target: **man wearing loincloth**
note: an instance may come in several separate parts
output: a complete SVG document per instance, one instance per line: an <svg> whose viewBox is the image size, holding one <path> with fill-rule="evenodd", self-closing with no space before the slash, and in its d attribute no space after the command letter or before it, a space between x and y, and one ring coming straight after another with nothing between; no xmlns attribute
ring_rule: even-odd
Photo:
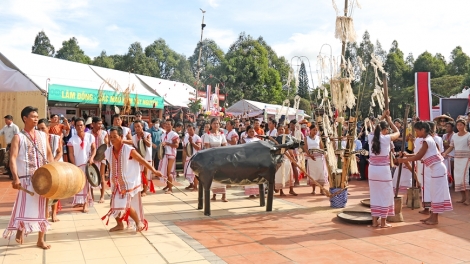
<svg viewBox="0 0 470 264"><path fill-rule="evenodd" d="M140 172L140 166L143 166L159 177L163 176L160 172L154 169L152 165L143 158L132 146L128 145L123 142L123 130L119 127L113 126L110 130L109 136L112 146L106 150L105 156L110 165L110 178L112 194L111 199L111 207L108 213L102 217L102 221L108 216L108 223L111 216L116 219L117 225L109 230L112 232L124 229L123 221L127 222L128 226L135 227L138 232L148 229L148 222L145 220L143 210L140 192L142 191L142 180Z"/></svg>
<svg viewBox="0 0 470 264"><path fill-rule="evenodd" d="M47 163L53 161L53 155L45 133L34 129L38 123L38 109L31 106L26 106L21 112L22 119L25 125L23 130L18 134L14 136L11 145L11 153L10 166L13 178L12 185L14 189L18 189L22 188L35 192L31 183L31 177L37 169ZM49 249L50 245L46 244L44 238L44 234L50 227L45 215L46 203L46 198L36 193L32 196L21 190L18 193L12 212L11 219L3 235L7 239L16 233L16 240L19 244L23 244L23 236L33 232L39 232L37 246L43 249Z"/></svg>

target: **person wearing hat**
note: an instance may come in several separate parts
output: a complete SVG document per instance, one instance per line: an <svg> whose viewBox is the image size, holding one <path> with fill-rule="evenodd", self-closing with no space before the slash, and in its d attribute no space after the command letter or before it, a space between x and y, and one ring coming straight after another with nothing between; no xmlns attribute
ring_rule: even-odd
<svg viewBox="0 0 470 264"><path fill-rule="evenodd" d="M135 121L139 121L141 122L143 126L143 130L146 131L149 129L149 126L147 122L142 120L142 113L143 112L139 111L135 113ZM134 123L132 123L131 125L130 123L130 128L132 136L133 135L135 135Z"/></svg>
<svg viewBox="0 0 470 264"><path fill-rule="evenodd" d="M1 129L0 130L0 135L3 135L6 143L7 145L6 150L6 154L4 155L9 155L9 151L13 137L17 134L19 134L20 131L17 125L13 123L13 118L11 115L7 115L4 117L5 121L5 126ZM5 167L6 171L5 171L4 175L9 175L9 176L11 180L12 176L9 167L9 162L5 162Z"/></svg>
<svg viewBox="0 0 470 264"><path fill-rule="evenodd" d="M301 126L301 133L305 136L303 137L307 137L309 135L309 131L308 122L306 119L304 119L299 122Z"/></svg>

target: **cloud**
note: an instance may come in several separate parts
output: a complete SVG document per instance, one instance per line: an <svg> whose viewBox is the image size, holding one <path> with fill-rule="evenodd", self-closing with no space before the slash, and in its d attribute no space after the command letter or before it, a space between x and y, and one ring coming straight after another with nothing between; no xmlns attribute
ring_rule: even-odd
<svg viewBox="0 0 470 264"><path fill-rule="evenodd" d="M208 4L212 7L215 8L219 6L218 0L208 0Z"/></svg>
<svg viewBox="0 0 470 264"><path fill-rule="evenodd" d="M204 32L204 34L203 38L206 38L214 40L222 49L226 51L230 46L231 44L235 42L238 36L238 34L233 31L234 30L228 29L207 28Z"/></svg>

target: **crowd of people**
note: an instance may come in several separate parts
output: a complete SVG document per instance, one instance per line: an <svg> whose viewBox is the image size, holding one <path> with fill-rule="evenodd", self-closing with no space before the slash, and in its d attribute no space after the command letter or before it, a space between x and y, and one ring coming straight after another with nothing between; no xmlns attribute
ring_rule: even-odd
<svg viewBox="0 0 470 264"><path fill-rule="evenodd" d="M281 145L292 137L305 142L299 149L287 150L289 159L284 158L276 172L275 179L275 192L284 197L283 188L289 188L289 194L296 197L295 187L300 185L303 170L307 172L307 185L312 186L312 194L316 195L316 185L320 185L320 194L324 195L323 186L328 185L328 172L324 142L316 124L303 120L277 121L271 118L266 122L262 119L231 119L222 121L218 118L213 118L209 121L199 116L195 123L176 123L171 119L161 120L153 118L149 124L142 120L142 113L138 112L129 127L123 126L121 115L112 115L112 125L106 128L101 117L75 118L69 121L54 114L48 119L39 119L37 109L33 107L25 107L21 113L24 129L20 131L13 123L13 116L5 116L6 126L0 130L9 145L9 156L12 161L7 169L13 180L14 189L34 191L30 180L35 170L49 162L71 162L84 172L87 165L95 164L101 176L99 187L94 188L87 182L82 190L74 196L73 206L78 207L85 213L93 206L94 200L93 190L100 189L99 203L103 203L106 185L112 189L110 210L102 219L114 217L117 223L110 231L123 230L125 222L140 232L149 226L143 213L141 197L156 191L152 180L158 177L167 185L163 188L164 194L171 194L177 177L176 167L177 149L182 147L184 175L189 183L185 190L198 190L198 181L189 165L191 157L201 150L268 140ZM441 137L435 134L436 126L431 122L415 121L413 127L404 127L401 119L392 120L388 111L381 116L385 120L374 119L369 127L365 124L357 127L357 137L355 141L355 150L365 149L369 151L368 155L358 155L360 179L369 181L373 227L390 227L385 218L394 214L394 189L397 171L391 168L393 163L404 163L399 185L401 190L412 187L413 167L410 163L415 162L417 179L421 187L423 207L421 213L431 215L422 222L431 225L438 223L438 214L452 209L447 179L453 179L455 190L462 193L461 204L470 205L468 159L470 152L470 133L466 132L467 124L463 119L445 124L447 131ZM22 243L24 235L36 231L40 232L37 245L46 249L51 247L44 242L43 235L49 227L48 214L44 207L51 205L51 222L60 221L57 217L58 202L48 200L41 196L28 196L20 191L12 212L11 220L3 236L7 238L14 234L18 243ZM226 191L229 186L214 182L211 188L213 193L212 200L216 200L218 195L222 195L221 201L227 202ZM354 128L345 123L343 137L334 144L345 149L347 131ZM95 160L96 150L105 145L104 160ZM246 193L252 197L260 193L250 191ZM247 186L245 190L260 190ZM454 125L458 131L454 133Z"/></svg>

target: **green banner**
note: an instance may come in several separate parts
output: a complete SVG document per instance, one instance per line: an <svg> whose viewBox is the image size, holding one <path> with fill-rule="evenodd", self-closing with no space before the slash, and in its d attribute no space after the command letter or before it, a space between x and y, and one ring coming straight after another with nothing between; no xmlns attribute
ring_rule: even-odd
<svg viewBox="0 0 470 264"><path fill-rule="evenodd" d="M54 84L50 84L48 91L48 100L52 101L71 102L86 104L99 104L99 93L98 89L92 89ZM136 106L142 108L152 108L163 109L164 105L163 98L157 96L136 95L135 93L130 93L131 106ZM107 105L113 105L120 106L124 105L124 96L120 93L111 91L103 90L102 95L101 103ZM137 106L135 99L137 97Z"/></svg>

